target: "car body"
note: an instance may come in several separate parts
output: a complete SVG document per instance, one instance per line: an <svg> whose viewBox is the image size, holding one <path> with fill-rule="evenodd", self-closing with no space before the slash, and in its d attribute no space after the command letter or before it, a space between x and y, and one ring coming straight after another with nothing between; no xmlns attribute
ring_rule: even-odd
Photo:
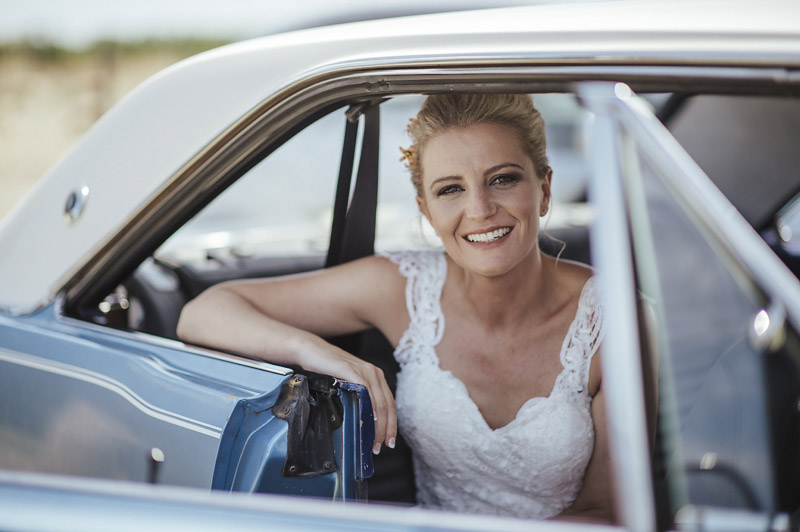
<svg viewBox="0 0 800 532"><path fill-rule="evenodd" d="M374 500L414 502L406 451L382 453L372 478L371 411L364 389L333 379L178 342L173 328L182 304L208 286L227 279L299 272L385 249L425 245L425 231L397 233L415 204L393 139L375 119L379 108L392 117L390 130L401 132L423 94L454 91L528 92L552 109L545 121L565 127L550 132L551 146L571 147L553 168L575 177L551 232L567 241L566 255L589 259L596 268L606 317L603 369L619 526L631 529L780 530L798 510L798 438L800 283L765 241L778 211L800 188L794 145L800 97L800 7L779 0L756 10L746 2L561 4L413 17L308 30L230 45L179 63L141 85L102 118L0 224L0 468L144 483L150 481L194 489L313 497L297 505L264 496L263 523L317 526L329 511L329 529L351 529L359 523L377 529L510 529L531 524L370 505L349 506L347 519L326 501ZM337 180L343 136L363 131L350 214L345 214L352 170ZM46 493L70 492L67 482L18 474L5 479L9 492ZM141 487L110 489L121 504L159 496ZM344 345L386 355L385 340L368 335ZM376 180L394 196L361 201L363 184ZM76 501L97 504L97 487L78 488ZM376 477L400 472L376 492ZM333 254L335 240L358 242ZM225 507L216 493L196 495ZM242 207L247 198L256 200L254 211ZM166 496L181 508L181 493Z"/></svg>

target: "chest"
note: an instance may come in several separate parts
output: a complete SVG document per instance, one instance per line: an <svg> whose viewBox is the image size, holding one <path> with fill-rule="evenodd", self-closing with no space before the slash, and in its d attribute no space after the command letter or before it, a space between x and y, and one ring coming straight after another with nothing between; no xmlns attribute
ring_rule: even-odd
<svg viewBox="0 0 800 532"><path fill-rule="evenodd" d="M513 420L522 406L532 397L549 397L558 376L564 369L560 357L564 339L568 335L574 314L574 308L566 308L547 319L529 323L512 331L491 330L483 327L454 307L448 313L446 307L447 325L444 335L436 348L440 368L451 373L464 384L469 396L478 408L489 426L494 428L504 426Z"/></svg>
<svg viewBox="0 0 800 532"><path fill-rule="evenodd" d="M494 480L500 481L492 490L507 489L509 485L530 488L537 492L552 494L554 487L572 479L579 479L593 448L593 427L589 400L572 396L562 390L549 397L536 397L525 402L513 420L500 427L491 427L468 395L465 386L450 372L411 363L398 376L397 398L399 427L414 450L414 458L429 464L421 470L435 474L443 482L456 482L457 486L470 485L477 486L488 485Z"/></svg>

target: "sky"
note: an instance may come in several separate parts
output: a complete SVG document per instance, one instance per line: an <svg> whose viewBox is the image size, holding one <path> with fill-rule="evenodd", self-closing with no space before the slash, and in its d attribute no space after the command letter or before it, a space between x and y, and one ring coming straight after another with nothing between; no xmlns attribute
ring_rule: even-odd
<svg viewBox="0 0 800 532"><path fill-rule="evenodd" d="M532 4L531 0L271 0L0 0L0 43L26 39L49 42L78 49L103 39L132 40L147 38L192 37L206 37L236 40L316 25L345 21L350 18L373 18L390 15L504 5Z"/></svg>

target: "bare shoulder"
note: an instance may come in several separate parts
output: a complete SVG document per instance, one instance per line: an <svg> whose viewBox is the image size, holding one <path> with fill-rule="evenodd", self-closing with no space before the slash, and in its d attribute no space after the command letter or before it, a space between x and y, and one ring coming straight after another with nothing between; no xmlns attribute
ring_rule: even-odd
<svg viewBox="0 0 800 532"><path fill-rule="evenodd" d="M386 257L378 256L370 256L351 261L337 266L299 275L300 279L307 278L313 288L327 291L338 299L353 302L360 309L360 313L372 315L379 309L396 306L404 300L404 279L397 266Z"/></svg>
<svg viewBox="0 0 800 532"><path fill-rule="evenodd" d="M396 264L387 257L380 255L371 255L373 256L363 258L344 265L352 268L351 273L358 275L365 275L364 279L367 279L378 282L391 290L405 285L405 279Z"/></svg>
<svg viewBox="0 0 800 532"><path fill-rule="evenodd" d="M405 302L405 292L406 278L400 273L399 266L386 257L377 255L364 258L342 266L346 272L354 291L358 293L364 303L361 308L367 310L361 317L365 321L380 329L393 345L397 343L404 330L407 328L409 320Z"/></svg>

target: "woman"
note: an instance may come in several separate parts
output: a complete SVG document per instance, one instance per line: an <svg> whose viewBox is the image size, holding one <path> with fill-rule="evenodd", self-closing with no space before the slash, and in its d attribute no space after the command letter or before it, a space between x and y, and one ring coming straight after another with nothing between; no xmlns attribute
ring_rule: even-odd
<svg viewBox="0 0 800 532"><path fill-rule="evenodd" d="M382 445L394 446L399 411L400 426L414 453L419 503L444 509L542 518L581 516L611 521L613 515L599 356L593 356L601 343L602 321L591 270L583 265L553 258L538 249L539 220L549 209L552 172L547 163L543 120L527 95L437 95L428 97L409 130L414 142L407 154L420 209L441 238L445 251L413 252L366 258L323 271L279 278L227 283L210 289L186 306L179 322L179 336L189 341L237 351L278 363L295 365L367 386L375 409L376 435L373 452L379 453ZM397 389L397 405L380 370L321 339L375 327L394 345L401 368Z"/></svg>

